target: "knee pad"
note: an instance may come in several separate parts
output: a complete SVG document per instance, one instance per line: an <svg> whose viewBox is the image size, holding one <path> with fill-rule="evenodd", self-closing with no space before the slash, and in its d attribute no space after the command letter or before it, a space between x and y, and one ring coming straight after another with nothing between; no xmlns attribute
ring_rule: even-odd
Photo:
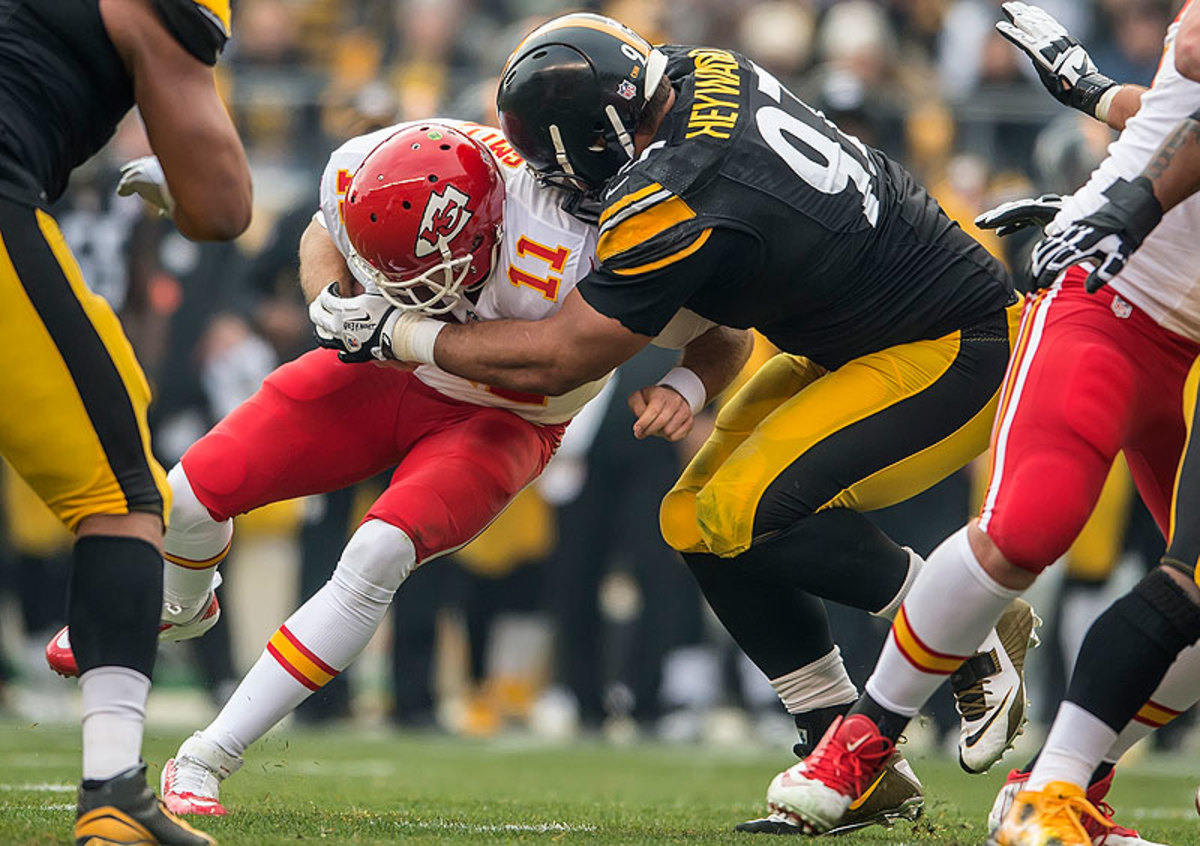
<svg viewBox="0 0 1200 846"><path fill-rule="evenodd" d="M1172 656L1200 640L1200 606L1188 594L1161 566L1155 569L1140 581L1126 597L1114 603L1113 609L1118 611Z"/></svg>
<svg viewBox="0 0 1200 846"><path fill-rule="evenodd" d="M752 540L753 509L747 509L740 491L727 491L719 492L713 489L721 486L719 477L698 492L695 498L695 520L698 532L706 549L721 557L732 557L740 554L750 547Z"/></svg>
<svg viewBox="0 0 1200 846"><path fill-rule="evenodd" d="M356 595L376 604L387 604L415 566L416 552L412 541L402 530L380 520L368 520L357 529L345 548L334 572L331 581Z"/></svg>
<svg viewBox="0 0 1200 846"><path fill-rule="evenodd" d="M672 548L680 552L708 552L697 521L696 500L696 492L688 489L674 488L666 495L660 504L660 531L665 542Z"/></svg>
<svg viewBox="0 0 1200 846"><path fill-rule="evenodd" d="M232 519L217 521L197 497L181 464L177 464L168 472L168 479L173 495L173 502L168 529L164 538L164 550L169 557L182 559L193 562L205 562L219 555L229 546L233 532Z"/></svg>

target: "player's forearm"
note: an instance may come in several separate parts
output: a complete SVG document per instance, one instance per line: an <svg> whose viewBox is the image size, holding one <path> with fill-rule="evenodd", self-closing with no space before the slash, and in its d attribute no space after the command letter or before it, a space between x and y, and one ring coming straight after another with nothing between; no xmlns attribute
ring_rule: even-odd
<svg viewBox="0 0 1200 846"><path fill-rule="evenodd" d="M559 343L545 327L545 321L496 320L466 324L449 324L439 333L434 348L434 359L437 367L464 378L503 389L554 396L563 394L603 375L611 368L592 364L579 354L580 344L571 342Z"/></svg>
<svg viewBox="0 0 1200 846"><path fill-rule="evenodd" d="M1148 90L1143 86L1131 84L1123 84L1116 88L1108 105L1107 112L1102 119L1111 128L1118 131L1123 131L1129 118L1133 117L1140 109L1142 95Z"/></svg>
<svg viewBox="0 0 1200 846"><path fill-rule="evenodd" d="M680 365L694 371L705 385L706 397L709 401L728 387L747 361L753 348L753 337L750 331L717 326L695 339L685 347Z"/></svg>
<svg viewBox="0 0 1200 846"><path fill-rule="evenodd" d="M351 276L344 257L340 253L326 229L312 220L302 235L299 247L299 280L306 304L311 303L329 283L335 281L344 288L343 293L348 295Z"/></svg>
<svg viewBox="0 0 1200 846"><path fill-rule="evenodd" d="M1200 189L1200 109L1176 126L1160 146L1141 175L1149 179L1164 213Z"/></svg>

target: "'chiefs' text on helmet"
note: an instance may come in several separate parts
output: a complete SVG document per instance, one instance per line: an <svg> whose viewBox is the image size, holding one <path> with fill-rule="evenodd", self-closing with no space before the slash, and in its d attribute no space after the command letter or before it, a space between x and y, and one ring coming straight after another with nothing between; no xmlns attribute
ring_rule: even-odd
<svg viewBox="0 0 1200 846"><path fill-rule="evenodd" d="M553 19L530 34L510 56L502 73L497 100L501 127L508 141L546 181L585 190L601 186L634 156L633 134L667 67L665 55L627 27L609 18L580 12Z"/></svg>
<svg viewBox="0 0 1200 846"><path fill-rule="evenodd" d="M378 145L363 161L348 187L344 207L345 229L353 250L350 261L358 272L372 279L385 297L399 308L440 315L453 309L465 293L478 289L490 277L503 227L504 182L490 154L477 142L452 127L431 122L401 129Z"/></svg>

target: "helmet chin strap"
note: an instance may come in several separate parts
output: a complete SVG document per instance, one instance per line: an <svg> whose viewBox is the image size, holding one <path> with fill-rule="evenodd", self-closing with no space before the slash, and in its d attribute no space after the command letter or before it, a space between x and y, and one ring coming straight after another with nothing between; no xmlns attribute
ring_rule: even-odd
<svg viewBox="0 0 1200 846"><path fill-rule="evenodd" d="M568 157L561 133L557 124L550 124L548 129L555 151L556 160L563 171L572 176L577 175Z"/></svg>
<svg viewBox="0 0 1200 846"><path fill-rule="evenodd" d="M617 136L619 142L629 158L632 160L635 156L635 150L632 139L630 135L619 116L615 108L612 104L608 104L605 108L605 113L609 120Z"/></svg>

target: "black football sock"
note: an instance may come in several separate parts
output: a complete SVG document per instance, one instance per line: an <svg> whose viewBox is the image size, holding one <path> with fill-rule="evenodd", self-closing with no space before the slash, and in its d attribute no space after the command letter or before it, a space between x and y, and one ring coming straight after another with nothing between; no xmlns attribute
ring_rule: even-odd
<svg viewBox="0 0 1200 846"><path fill-rule="evenodd" d="M793 746L793 751L796 756L802 758L807 757L826 732L831 724L839 717L843 716L849 712L852 702L840 705L821 708L793 715L800 740Z"/></svg>
<svg viewBox="0 0 1200 846"><path fill-rule="evenodd" d="M142 540L128 537L87 535L75 543L69 588L68 620L72 648L80 673L99 666L122 666L151 677L155 658L162 601L163 567L161 555L153 545Z"/></svg>
<svg viewBox="0 0 1200 846"><path fill-rule="evenodd" d="M1200 639L1200 608L1161 566L1148 574L1127 594L1119 599L1093 623L1081 647L1065 699L1080 706L1119 733L1149 699L1180 652Z"/></svg>
<svg viewBox="0 0 1200 846"><path fill-rule="evenodd" d="M892 541L862 514L845 508L831 508L802 518L783 530L755 541L747 551L729 560L737 566L760 577L796 588L822 598L871 612L886 608L903 586L909 571L909 553Z"/></svg>
<svg viewBox="0 0 1200 846"><path fill-rule="evenodd" d="M861 714L871 719L879 729L882 734L894 742L898 741L912 718L889 710L884 707L871 698L869 694L864 693L857 703L850 710L850 715Z"/></svg>
<svg viewBox="0 0 1200 846"><path fill-rule="evenodd" d="M834 646L825 610L821 600L738 568L731 560L705 553L686 553L683 557L700 586L706 600L729 633L755 665L770 679L778 678L828 655Z"/></svg>

